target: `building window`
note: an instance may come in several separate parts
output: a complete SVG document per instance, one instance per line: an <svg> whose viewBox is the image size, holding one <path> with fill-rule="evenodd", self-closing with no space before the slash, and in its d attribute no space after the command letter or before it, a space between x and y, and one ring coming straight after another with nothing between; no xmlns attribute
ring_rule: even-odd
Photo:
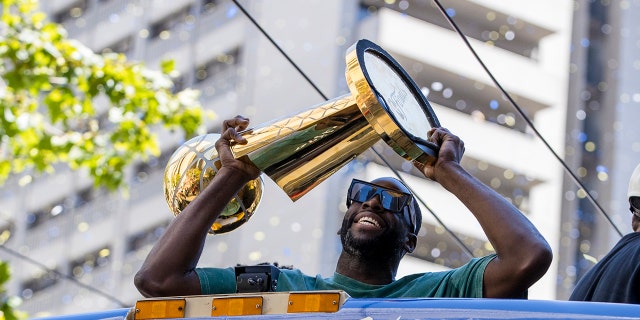
<svg viewBox="0 0 640 320"><path fill-rule="evenodd" d="M55 285L58 281L59 277L57 271L48 271L22 283L22 289L21 294L22 298L27 300L32 298L33 294Z"/></svg>
<svg viewBox="0 0 640 320"><path fill-rule="evenodd" d="M63 24L69 21L71 21L82 17L88 9L89 5L88 0L82 0L76 2L54 15L54 21L57 23Z"/></svg>
<svg viewBox="0 0 640 320"><path fill-rule="evenodd" d="M74 204L74 208L78 208L83 206L89 203L98 198L98 191L92 187L88 187L77 192L75 196L74 197L75 199Z"/></svg>
<svg viewBox="0 0 640 320"><path fill-rule="evenodd" d="M488 241L465 234L452 231L446 232L442 226L423 222L418 239L418 245L410 255L433 263L451 268L456 268L462 266L471 258L485 256L495 252Z"/></svg>
<svg viewBox="0 0 640 320"><path fill-rule="evenodd" d="M104 54L107 53L119 53L126 54L130 52L132 48L133 44L133 40L132 36L129 36L106 47L99 51Z"/></svg>
<svg viewBox="0 0 640 320"><path fill-rule="evenodd" d="M488 45L498 47L516 54L535 60L537 56L539 43L543 38L553 33L553 31L532 22L520 19L505 12L501 12L472 2L462 1L458 4L451 4L446 10L448 15L453 17L456 24L466 36L483 42ZM451 28L447 20L443 18L442 13L428 1L411 1L411 5L406 1L361 0L359 18L361 20L378 12L380 8L386 8L446 29Z"/></svg>
<svg viewBox="0 0 640 320"><path fill-rule="evenodd" d="M15 223L11 220L9 221L5 221L1 227L0 228L0 245L3 245L7 243L11 238L15 229Z"/></svg>
<svg viewBox="0 0 640 320"><path fill-rule="evenodd" d="M469 156L464 158L461 163L470 173L500 194L525 214L529 214L530 210L529 203L531 189L544 182L540 180L515 171L512 169L503 167L480 160L474 158Z"/></svg>
<svg viewBox="0 0 640 320"><path fill-rule="evenodd" d="M218 54L206 63L197 67L194 73L194 86L202 93L201 97L204 102L226 92L234 91L238 80L238 76L237 72L240 61L240 56L241 52L240 48L235 48L224 53Z"/></svg>
<svg viewBox="0 0 640 320"><path fill-rule="evenodd" d="M38 210L33 211L27 214L27 229L29 230L34 228L58 217L64 215L68 213L70 208L69 202L63 199Z"/></svg>
<svg viewBox="0 0 640 320"><path fill-rule="evenodd" d="M126 249L127 253L134 252L144 248L144 247L149 246L156 242L164 232L169 223L169 220L165 222L142 231L136 234L130 236L127 241L127 245Z"/></svg>
<svg viewBox="0 0 640 320"><path fill-rule="evenodd" d="M229 51L218 55L206 63L197 68L195 74L195 83L203 82L218 75L226 74L228 70L235 69L235 65L237 65L239 60L240 48L235 48Z"/></svg>
<svg viewBox="0 0 640 320"><path fill-rule="evenodd" d="M185 80L183 75L182 75L172 79L173 85L171 89L171 93L174 94L175 94L185 89Z"/></svg>
<svg viewBox="0 0 640 320"><path fill-rule="evenodd" d="M219 6L221 2L220 0L202 0L201 5L201 13L205 14L209 14L215 11Z"/></svg>
<svg viewBox="0 0 640 320"><path fill-rule="evenodd" d="M110 261L111 257L111 251L110 247L106 246L95 251L89 253L80 258L75 260L70 263L70 269L73 277L79 279L88 274L90 274L108 265Z"/></svg>
<svg viewBox="0 0 640 320"><path fill-rule="evenodd" d="M74 209L81 207L97 198L96 194L96 190L91 187L89 187L79 191L71 196L55 201L41 208L32 211L28 213L26 218L27 230L30 230L35 228L59 217L66 215Z"/></svg>
<svg viewBox="0 0 640 320"><path fill-rule="evenodd" d="M191 14L191 6L187 6L180 10L179 10L165 18L153 24L150 29L150 38L153 39L158 38L163 39L169 39L172 31L178 29L178 27L182 25L193 24L195 18Z"/></svg>

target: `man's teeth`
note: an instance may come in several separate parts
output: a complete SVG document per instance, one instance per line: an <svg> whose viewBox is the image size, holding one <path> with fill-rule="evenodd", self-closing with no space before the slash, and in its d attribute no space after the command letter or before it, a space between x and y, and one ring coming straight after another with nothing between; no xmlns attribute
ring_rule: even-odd
<svg viewBox="0 0 640 320"><path fill-rule="evenodd" d="M373 225L378 228L380 228L380 225L373 219L369 217L363 217L359 219L358 223L361 224L368 224Z"/></svg>

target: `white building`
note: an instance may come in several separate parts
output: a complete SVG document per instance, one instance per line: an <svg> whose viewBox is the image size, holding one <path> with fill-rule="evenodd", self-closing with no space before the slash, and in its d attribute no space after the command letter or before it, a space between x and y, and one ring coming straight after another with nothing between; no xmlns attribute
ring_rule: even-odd
<svg viewBox="0 0 640 320"><path fill-rule="evenodd" d="M457 33L453 32L432 0L376 1L309 0L241 1L249 13L326 96L333 98L348 92L345 80L345 51L360 38L368 38L392 54L425 92L442 124L466 141L464 167L515 203L542 232L558 257L564 192L564 169L509 102L505 100ZM4 186L0 200L1 213L12 222L4 227L13 233L4 245L76 281L44 272L42 267L3 252L0 258L11 260L14 275L8 293L24 297L22 308L35 316L41 314L66 314L121 307L117 302L94 290L106 293L127 306L142 298L133 285L133 276L165 225L172 219L162 193L163 168L170 154L183 142L173 135L163 134L163 158L130 168L131 198L90 189L90 181L80 174L61 169L57 175L38 179L27 187L17 189L15 181ZM250 117L254 125L280 118L325 100L230 0L168 0L144 1L106 0L54 0L40 3L51 19L63 24L72 36L98 52L106 50L126 53L130 60L141 60L155 68L163 58L174 58L180 74L176 84L202 90L202 104L219 116L208 125L215 132L220 121L240 113ZM508 2L491 0L446 0L443 4L493 75L526 114L554 151L564 157L574 2L549 0ZM340 246L337 233L344 209L344 193L352 176L369 179L379 175L393 175L372 152L367 152L294 204L273 182L265 178L266 192L257 214L245 225L231 233L209 237L200 265L216 266L273 262L294 266L312 274L332 275ZM398 169L447 229L423 207L424 219L417 250L401 266L401 274L459 266L470 257L449 232L455 234L475 257L491 251L481 228L469 212L439 186L412 173L411 168L382 144L375 146ZM529 292L530 299L556 299L557 258L548 272ZM91 288L79 286L77 280Z"/></svg>

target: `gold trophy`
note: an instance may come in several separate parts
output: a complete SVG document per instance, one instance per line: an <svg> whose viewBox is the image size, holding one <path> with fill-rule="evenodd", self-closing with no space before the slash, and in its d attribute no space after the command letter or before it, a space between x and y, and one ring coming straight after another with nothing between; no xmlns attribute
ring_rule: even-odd
<svg viewBox="0 0 640 320"><path fill-rule="evenodd" d="M381 139L403 158L425 164L436 159L438 151L438 146L426 140L429 130L440 125L429 103L418 87L395 59L381 48L368 40L359 40L346 51L346 80L351 93L330 100L291 116L268 122L240 133L249 141L246 145L235 145L231 148L236 158L246 156L271 179L294 201L300 198ZM220 167L217 151L214 146L220 134L207 134L190 139L174 152L166 167L164 175L164 191L167 202L172 212L177 215L204 189ZM263 183L261 177L247 184L228 205L212 226L209 233L216 234L232 231L247 221L255 213L263 193Z"/></svg>

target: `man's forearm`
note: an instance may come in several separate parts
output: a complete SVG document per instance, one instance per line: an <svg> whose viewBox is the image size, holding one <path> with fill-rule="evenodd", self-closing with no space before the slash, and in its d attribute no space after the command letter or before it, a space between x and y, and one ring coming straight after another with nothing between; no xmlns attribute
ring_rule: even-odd
<svg viewBox="0 0 640 320"><path fill-rule="evenodd" d="M547 242L530 221L514 206L503 197L485 185L458 166L453 166L447 169L448 178L442 181L442 185L459 199L474 215L482 227L496 252L497 258L490 262L485 271L483 281L483 293L484 297L503 298L521 297L523 293L547 271L552 259L551 250Z"/></svg>
<svg viewBox="0 0 640 320"><path fill-rule="evenodd" d="M194 271L201 255L206 237L211 226L232 198L246 183L241 176L222 168L203 191L173 220L151 251L140 270L136 276L136 286L145 287L152 289L140 289L151 291L150 295L156 295L160 291L164 293L169 292L179 294L193 294L195 289L199 289L199 285L196 284L197 278Z"/></svg>
<svg viewBox="0 0 640 320"><path fill-rule="evenodd" d="M521 255L526 249L522 247L530 244L536 246L541 244L546 245L546 241L531 222L512 204L499 194L466 172L460 165L447 167L446 178L441 181L442 186L457 197L474 215L482 227L490 241L499 255Z"/></svg>

